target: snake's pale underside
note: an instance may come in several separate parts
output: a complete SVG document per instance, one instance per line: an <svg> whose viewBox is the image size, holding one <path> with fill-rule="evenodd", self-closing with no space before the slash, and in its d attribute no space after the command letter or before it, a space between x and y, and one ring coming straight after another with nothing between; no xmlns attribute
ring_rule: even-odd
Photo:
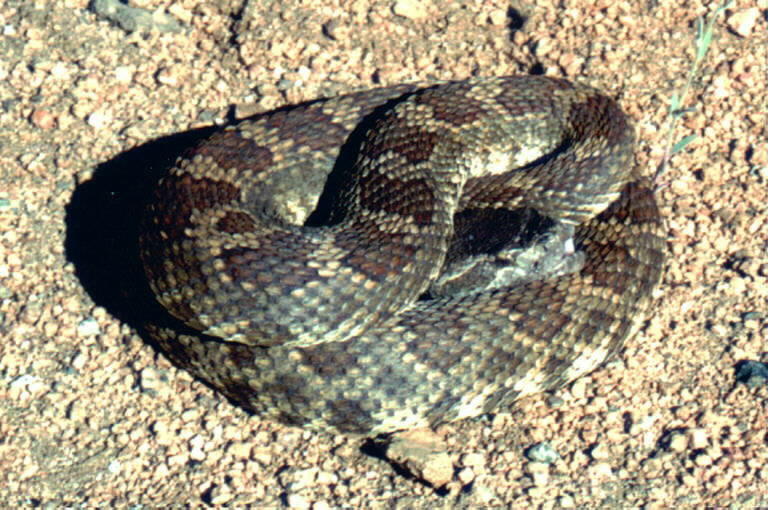
<svg viewBox="0 0 768 510"><path fill-rule="evenodd" d="M662 223L650 180L633 163L633 127L614 101L594 90L559 79L527 76L387 87L294 106L256 116L217 132L187 152L158 184L143 220L140 254L153 292L170 315L147 326L172 360L250 411L284 422L351 433L377 434L461 419L500 409L524 396L559 386L597 368L645 320L663 265Z"/></svg>

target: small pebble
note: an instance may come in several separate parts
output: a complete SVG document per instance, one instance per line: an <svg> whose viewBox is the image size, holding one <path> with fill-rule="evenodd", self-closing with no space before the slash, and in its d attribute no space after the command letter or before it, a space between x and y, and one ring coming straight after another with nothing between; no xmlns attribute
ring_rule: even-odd
<svg viewBox="0 0 768 510"><path fill-rule="evenodd" d="M760 15L760 11L757 7L753 7L743 10L737 11L728 17L727 22L728 26L735 32L742 37L746 37L750 36L755 25Z"/></svg>
<svg viewBox="0 0 768 510"><path fill-rule="evenodd" d="M707 434L705 429L701 428L693 428L688 431L688 434L691 448L696 449L700 449L708 447L708 439Z"/></svg>
<svg viewBox="0 0 768 510"><path fill-rule="evenodd" d="M708 466L712 464L712 459L709 455L705 453L701 453L695 457L695 463L697 466L704 467Z"/></svg>
<svg viewBox="0 0 768 510"><path fill-rule="evenodd" d="M304 496L299 494L294 493L288 495L286 499L289 508L302 510L303 509L309 509L311 504L309 500Z"/></svg>
<svg viewBox="0 0 768 510"><path fill-rule="evenodd" d="M556 462L560 459L560 455L547 443L540 443L527 450L526 455L530 460L547 464L551 464Z"/></svg>
<svg viewBox="0 0 768 510"><path fill-rule="evenodd" d="M87 117L86 121L89 125L95 129L102 129L106 127L109 123L111 119L109 115L103 112L98 111L92 113Z"/></svg>
<svg viewBox="0 0 768 510"><path fill-rule="evenodd" d="M31 114L31 119L34 125L42 129L47 130L52 129L56 124L56 120L54 116L47 110L36 110Z"/></svg>
<svg viewBox="0 0 768 510"><path fill-rule="evenodd" d="M595 460L607 460L610 456L610 450L607 446L603 445L596 445L590 452L590 456Z"/></svg>
<svg viewBox="0 0 768 510"><path fill-rule="evenodd" d="M466 485L472 482L475 478L475 474L471 468L465 468L460 470L457 477L462 484Z"/></svg>
<svg viewBox="0 0 768 510"><path fill-rule="evenodd" d="M427 6L427 2L419 0L397 0L393 7L393 12L397 15L413 20L420 20L426 18L428 14Z"/></svg>
<svg viewBox="0 0 768 510"><path fill-rule="evenodd" d="M495 9L489 13L489 20L492 25L497 26L503 26L507 22L508 18L506 11L503 9Z"/></svg>
<svg viewBox="0 0 768 510"><path fill-rule="evenodd" d="M675 432L670 435L669 440L669 449L679 453L683 452L687 449L688 445L688 440L684 433Z"/></svg>
<svg viewBox="0 0 768 510"><path fill-rule="evenodd" d="M85 319L79 323L77 328L78 332L81 336L92 336L97 335L101 333L100 327L98 323L95 319Z"/></svg>
<svg viewBox="0 0 768 510"><path fill-rule="evenodd" d="M468 467L481 467L485 465L486 460L484 454L480 453L468 453L461 456L461 465Z"/></svg>

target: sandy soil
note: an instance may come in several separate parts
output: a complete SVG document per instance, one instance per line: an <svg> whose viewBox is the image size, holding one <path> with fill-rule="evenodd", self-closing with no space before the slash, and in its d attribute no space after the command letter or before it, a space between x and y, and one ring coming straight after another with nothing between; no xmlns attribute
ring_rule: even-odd
<svg viewBox="0 0 768 510"><path fill-rule="evenodd" d="M663 152L669 97L684 84L694 53L695 17L713 13L713 2L575 0L562 2L339 0L267 1L133 0L136 11L107 19L102 3L83 0L7 0L0 3L0 461L0 500L12 506L142 507L216 505L311 508L477 508L481 507L602 508L760 507L768 505L768 384L756 376L753 387L736 381L736 366L745 360L768 362L768 150L766 146L768 2L740 0L719 19L712 49L694 85L687 113L676 138L695 133L700 137L672 159L658 195L667 219L669 255L654 314L618 357L601 370L557 392L528 399L507 412L440 428L455 468L454 480L438 491L396 471L357 439L308 432L253 418L174 367L132 328L135 308L135 214L152 175L209 126L293 102L403 81L539 72L588 81L618 97L637 125L637 164L654 170ZM544 442L560 455L552 465L529 460L525 452ZM131 31L126 22L157 10L149 31Z"/></svg>

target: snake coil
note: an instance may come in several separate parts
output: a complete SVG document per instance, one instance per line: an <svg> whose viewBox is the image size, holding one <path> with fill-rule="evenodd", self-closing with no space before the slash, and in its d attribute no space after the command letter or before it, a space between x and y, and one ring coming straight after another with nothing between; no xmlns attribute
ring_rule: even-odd
<svg viewBox="0 0 768 510"><path fill-rule="evenodd" d="M352 433L374 434L452 421L491 411L532 393L556 387L589 372L620 347L648 313L663 264L662 222L648 177L633 166L633 129L616 102L590 88L554 78L519 76L419 85L401 85L320 100L259 115L217 132L187 152L158 184L147 208L141 232L141 255L151 289L168 313L147 326L173 361L250 411L288 423ZM534 246L574 246L533 258L532 270L509 259L531 217L551 228ZM579 261L565 269L544 269L549 258Z"/></svg>

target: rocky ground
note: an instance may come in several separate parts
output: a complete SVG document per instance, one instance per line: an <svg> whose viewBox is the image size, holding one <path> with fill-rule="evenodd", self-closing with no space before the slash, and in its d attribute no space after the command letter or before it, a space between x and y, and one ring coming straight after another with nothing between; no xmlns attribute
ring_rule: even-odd
<svg viewBox="0 0 768 510"><path fill-rule="evenodd" d="M654 172L665 150L670 96L683 87L695 55L695 18L714 14L713 2L603 1L296 0L292 1L131 0L130 7L108 0L8 0L0 3L0 491L0 500L13 506L144 507L216 505L311 508L628 508L757 507L768 506L768 386L758 370L747 385L736 372L748 361L768 362L768 157L766 124L768 59L768 1L737 1L717 19L713 44L683 106L691 107L672 138L699 137L674 157L659 183L658 197L666 217L669 255L653 315L615 361L558 392L531 398L504 413L438 428L455 474L439 491L392 467L369 442L277 425L246 414L172 365L132 328L131 288L115 288L132 257L130 218L151 172L163 166L201 129L289 103L403 81L537 72L587 81L616 96L637 125L637 164Z"/></svg>

